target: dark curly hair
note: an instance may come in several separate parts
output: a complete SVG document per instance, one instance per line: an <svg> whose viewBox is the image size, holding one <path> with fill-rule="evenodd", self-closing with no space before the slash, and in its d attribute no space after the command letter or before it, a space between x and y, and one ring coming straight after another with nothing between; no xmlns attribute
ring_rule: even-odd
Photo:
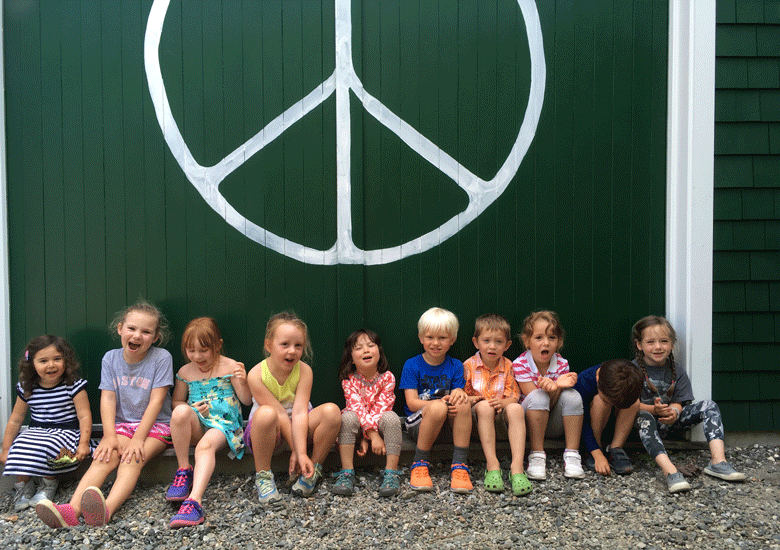
<svg viewBox="0 0 780 550"><path fill-rule="evenodd" d="M377 367L377 373L385 373L389 368L389 363L386 357L380 338L376 333L369 329L359 329L352 333L345 342L342 357L339 364L339 380L345 380L357 370L352 360L352 352L360 336L364 335L372 342L377 345L379 352L379 361Z"/></svg>
<svg viewBox="0 0 780 550"><path fill-rule="evenodd" d="M61 337L53 335L43 335L35 338L28 343L19 361L19 381L25 398L29 397L40 378L34 366L34 359L38 352L53 345L63 357L64 365L63 381L70 386L79 378L79 362L74 351L69 343Z"/></svg>

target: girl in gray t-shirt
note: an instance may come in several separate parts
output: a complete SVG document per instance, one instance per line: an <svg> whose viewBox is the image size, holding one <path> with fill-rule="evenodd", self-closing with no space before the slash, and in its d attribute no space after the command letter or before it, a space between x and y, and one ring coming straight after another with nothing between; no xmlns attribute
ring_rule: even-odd
<svg viewBox="0 0 780 550"><path fill-rule="evenodd" d="M104 432L102 440L93 453L93 462L81 480L69 504L54 504L46 499L35 508L38 515L48 526L55 528L77 526L81 515L87 525L105 525L134 489L142 468L148 460L162 452L171 441L169 424L171 412L171 400L168 389L174 384L171 353L152 345L156 343L164 344L168 337L167 322L161 312L151 304L141 301L122 312L112 325L121 340L121 348L109 351L103 358L100 384L101 394L100 411ZM116 479L106 499L99 488L110 473L117 469Z"/></svg>

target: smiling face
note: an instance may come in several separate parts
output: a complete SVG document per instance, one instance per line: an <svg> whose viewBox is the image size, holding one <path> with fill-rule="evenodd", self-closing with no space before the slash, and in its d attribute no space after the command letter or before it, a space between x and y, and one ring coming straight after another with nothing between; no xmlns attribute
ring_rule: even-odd
<svg viewBox="0 0 780 550"><path fill-rule="evenodd" d="M195 339L186 349L186 354L188 359L202 372L209 372L213 367L215 362L216 356L212 349L203 345Z"/></svg>
<svg viewBox="0 0 780 550"><path fill-rule="evenodd" d="M541 319L534 322L531 336L523 339L526 349L530 350L535 364L539 368L546 371L549 366L551 359L558 349L560 345L560 341L557 335L553 331L548 321Z"/></svg>
<svg viewBox="0 0 780 550"><path fill-rule="evenodd" d="M435 366L441 364L444 360L448 351L456 339L443 331L428 330L418 335L424 350L423 357L428 364Z"/></svg>
<svg viewBox="0 0 780 550"><path fill-rule="evenodd" d="M651 366L664 366L673 348L674 342L667 330L661 325L654 325L645 328L642 332L641 339L636 342L637 349L642 352L645 364Z"/></svg>
<svg viewBox="0 0 780 550"><path fill-rule="evenodd" d="M137 363L145 358L151 346L158 338L158 322L156 317L147 313L135 310L131 310L125 317L124 321L118 325L117 329L121 342L123 350L123 356L126 362L130 364Z"/></svg>
<svg viewBox="0 0 780 550"><path fill-rule="evenodd" d="M303 331L298 327L289 323L283 323L276 328L271 339L265 341L265 348L268 354L268 360L271 365L272 369L278 369L285 373L290 373L294 367L302 357L305 345L305 337Z"/></svg>
<svg viewBox="0 0 780 550"><path fill-rule="evenodd" d="M361 334L358 338L352 349L352 361L359 373L367 379L371 379L377 374L377 368L380 358L380 354L379 347L365 334Z"/></svg>
<svg viewBox="0 0 780 550"><path fill-rule="evenodd" d="M511 341L507 339L506 334L500 330L483 330L478 337L472 338L474 345L478 349L483 364L492 370L496 367L500 359L506 351L511 346Z"/></svg>
<svg viewBox="0 0 780 550"><path fill-rule="evenodd" d="M40 379L38 383L42 388L50 388L56 386L61 380L64 374L65 368L64 356L53 344L38 351L35 355L33 361L33 365Z"/></svg>

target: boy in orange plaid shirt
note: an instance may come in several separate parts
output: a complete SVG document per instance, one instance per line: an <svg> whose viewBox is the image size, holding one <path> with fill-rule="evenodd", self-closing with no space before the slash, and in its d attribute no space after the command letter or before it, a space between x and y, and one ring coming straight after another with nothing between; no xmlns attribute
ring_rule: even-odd
<svg viewBox="0 0 780 550"><path fill-rule="evenodd" d="M502 492L504 488L503 476L496 453L496 432L509 438L512 458L510 479L513 493L517 496L527 495L532 492L532 487L523 470L523 465L526 435L524 410L519 403L520 391L515 379L511 361L503 355L511 344L509 323L501 315L487 314L476 319L473 343L479 352L464 362L465 391L469 397L487 464L484 484L487 491Z"/></svg>

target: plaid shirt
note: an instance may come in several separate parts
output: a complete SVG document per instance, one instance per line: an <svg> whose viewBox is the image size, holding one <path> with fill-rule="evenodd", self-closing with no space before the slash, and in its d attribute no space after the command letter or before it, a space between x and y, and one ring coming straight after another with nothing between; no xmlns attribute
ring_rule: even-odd
<svg viewBox="0 0 780 550"><path fill-rule="evenodd" d="M482 361L478 351L476 354L464 362L464 375L466 382L464 389L468 396L480 396L486 399L496 397L500 399L511 398L519 401L520 391L515 379L511 361L507 357L502 357L494 372L487 368Z"/></svg>

